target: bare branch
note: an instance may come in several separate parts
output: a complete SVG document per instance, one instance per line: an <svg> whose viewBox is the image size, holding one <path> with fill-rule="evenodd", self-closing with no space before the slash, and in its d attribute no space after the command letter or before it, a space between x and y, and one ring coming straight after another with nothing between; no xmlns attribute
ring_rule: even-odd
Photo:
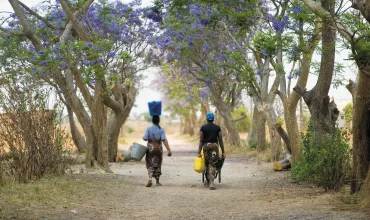
<svg viewBox="0 0 370 220"><path fill-rule="evenodd" d="M41 50L42 48L41 40L39 39L34 30L31 26L26 17L19 4L19 1L17 0L8 0L12 7L20 23L23 28L25 35L30 39L34 46L36 50Z"/></svg>
<svg viewBox="0 0 370 220"><path fill-rule="evenodd" d="M233 120L234 123L238 121L242 120L247 117L247 115L243 113L241 116L241 117L238 118Z"/></svg>
<svg viewBox="0 0 370 220"><path fill-rule="evenodd" d="M350 79L348 84L346 86L347 90L351 93L352 97L354 97L354 91L356 87L356 83Z"/></svg>
<svg viewBox="0 0 370 220"><path fill-rule="evenodd" d="M90 41L90 37L88 33L86 31L81 23L81 22L78 21L76 14L72 12L65 0L60 0L62 7L66 14L68 18L73 24L77 31L77 32L82 39L86 41ZM83 9L85 5L90 5L93 1L94 0L89 0L84 4Z"/></svg>
<svg viewBox="0 0 370 220"><path fill-rule="evenodd" d="M7 34L17 36L24 36L26 35L23 31L19 30L8 29L1 27L0 26L0 30L6 33Z"/></svg>
<svg viewBox="0 0 370 220"><path fill-rule="evenodd" d="M286 96L286 95L282 93L277 89L273 92L279 96L283 103L285 105L287 101Z"/></svg>
<svg viewBox="0 0 370 220"><path fill-rule="evenodd" d="M306 94L307 90L306 88L302 88L298 85L296 85L293 89L293 91L297 92L298 94L302 96L302 97Z"/></svg>
<svg viewBox="0 0 370 220"><path fill-rule="evenodd" d="M46 24L46 26L55 30L59 29L55 27L48 21L48 20L41 16L26 5L20 1L18 0L19 4L27 11L32 15L34 16Z"/></svg>

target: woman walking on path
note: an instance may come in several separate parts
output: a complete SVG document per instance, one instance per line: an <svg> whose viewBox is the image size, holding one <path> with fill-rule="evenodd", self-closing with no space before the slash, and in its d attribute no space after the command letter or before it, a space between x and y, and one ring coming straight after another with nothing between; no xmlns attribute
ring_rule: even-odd
<svg viewBox="0 0 370 220"><path fill-rule="evenodd" d="M162 141L165 146L168 152L169 158L172 154L172 153L167 140L164 129L159 126L160 119L159 116L153 116L152 119L153 125L147 128L144 134L143 139L148 142L147 145L148 150L146 154L146 167L148 171L149 179L146 187L152 187L152 177L156 178L156 185L161 186L159 180L161 173L161 168L163 157L163 152Z"/></svg>

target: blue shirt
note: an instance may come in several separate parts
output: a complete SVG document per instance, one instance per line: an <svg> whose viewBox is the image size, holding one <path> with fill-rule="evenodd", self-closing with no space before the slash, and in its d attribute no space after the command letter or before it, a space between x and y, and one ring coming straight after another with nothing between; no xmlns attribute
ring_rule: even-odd
<svg viewBox="0 0 370 220"><path fill-rule="evenodd" d="M164 129L157 126L157 125L153 125L149 127L148 126L144 134L143 139L145 140L162 141L166 140L166 137Z"/></svg>

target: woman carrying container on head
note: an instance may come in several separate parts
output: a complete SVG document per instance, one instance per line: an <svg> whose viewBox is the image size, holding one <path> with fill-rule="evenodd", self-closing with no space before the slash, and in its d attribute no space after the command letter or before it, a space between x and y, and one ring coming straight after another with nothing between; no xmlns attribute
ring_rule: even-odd
<svg viewBox="0 0 370 220"><path fill-rule="evenodd" d="M205 165L206 179L205 186L209 186L211 190L214 190L215 188L213 184L216 173L216 164L219 158L219 145L222 152L222 157L225 157L224 152L224 148L221 130L219 126L213 123L214 119L214 114L211 112L206 115L206 118L208 123L202 126L200 130L200 137L199 148L198 153L201 158L201 150L203 149L205 160Z"/></svg>
<svg viewBox="0 0 370 220"><path fill-rule="evenodd" d="M163 157L163 152L162 141L165 146L168 152L168 156L172 155L165 133L164 129L159 126L160 119L159 116L153 116L152 119L153 125L147 128L143 137L144 141L148 141L147 146L148 150L146 154L146 167L148 171L149 179L146 187L152 187L152 177L156 178L156 185L161 186L159 180L161 173L161 168Z"/></svg>

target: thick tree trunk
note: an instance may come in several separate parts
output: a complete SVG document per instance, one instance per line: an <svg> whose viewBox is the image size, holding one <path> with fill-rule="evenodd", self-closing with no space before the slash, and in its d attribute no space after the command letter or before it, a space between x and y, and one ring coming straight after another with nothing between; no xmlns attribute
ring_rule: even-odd
<svg viewBox="0 0 370 220"><path fill-rule="evenodd" d="M129 90L125 89L125 90L121 89L122 96L122 100L120 100L120 108L116 109L114 109L113 114L109 119L108 124L108 132L109 138L108 142L109 162L115 162L116 157L118 149L118 141L120 130L127 119L133 107L135 101L137 89L133 87L132 86Z"/></svg>
<svg viewBox="0 0 370 220"><path fill-rule="evenodd" d="M94 138L94 155L93 153L94 158L97 163L96 165L100 165L102 169L108 172L113 172L109 170L108 159L108 140L107 117L107 108L104 104L102 95L102 82L98 79L95 86L95 93L96 95L94 99L92 107L93 107L92 113Z"/></svg>
<svg viewBox="0 0 370 220"><path fill-rule="evenodd" d="M351 81L347 87L352 94L353 102L353 118L352 125L353 145L352 143L353 151L352 176L351 190L353 194L359 189L358 179L365 179L368 172L368 160L367 156L369 151L369 146L367 142L366 126L367 125L363 123L368 123L364 117L368 112L367 104L370 100L370 77L364 74L359 71L356 85Z"/></svg>
<svg viewBox="0 0 370 220"><path fill-rule="evenodd" d="M298 123L296 115L296 104L292 103L288 103L286 108L284 112L285 119L287 131L289 135L289 143L292 156L292 160L293 162L297 162L299 158L300 146L300 136L298 128Z"/></svg>
<svg viewBox="0 0 370 220"><path fill-rule="evenodd" d="M224 124L227 130L227 140L229 144L236 146L241 146L240 136L237 130L234 122L232 118L230 109L222 105L217 105L219 106L216 106L219 112L222 117Z"/></svg>
<svg viewBox="0 0 370 220"><path fill-rule="evenodd" d="M271 158L271 162L274 162L279 160L282 145L281 140L281 138L275 127L276 124L271 121L267 124L269 125L270 141Z"/></svg>
<svg viewBox="0 0 370 220"><path fill-rule="evenodd" d="M294 89L303 96L304 100L309 108L311 114L313 129L313 134L317 142L320 142L325 135L331 133L335 128L335 123L339 114L339 112L334 102L330 102L328 94L331 84L334 70L335 54L336 32L331 15L323 18L322 39L322 47L323 49L321 57L321 62L319 76L316 84L314 88L307 92L298 86ZM332 14L335 14L335 1L330 0L322 1L323 8Z"/></svg>
<svg viewBox="0 0 370 220"><path fill-rule="evenodd" d="M126 120L128 116L129 112L116 112L118 113L113 113L113 115L109 118L108 123L108 131L109 137L108 142L109 162L116 162L115 160L117 155L118 147L118 142L120 130L122 126Z"/></svg>
<svg viewBox="0 0 370 220"><path fill-rule="evenodd" d="M69 121L72 138L80 154L81 153L85 153L87 149L87 144L84 137L82 136L77 127L75 122L72 109L68 106L66 106L68 114Z"/></svg>
<svg viewBox="0 0 370 220"><path fill-rule="evenodd" d="M251 127L250 131L248 135L247 142L248 146L255 145L256 147L258 140L258 126L259 126L261 122L260 120L261 118L260 113L257 108L258 107L254 106L252 120Z"/></svg>

